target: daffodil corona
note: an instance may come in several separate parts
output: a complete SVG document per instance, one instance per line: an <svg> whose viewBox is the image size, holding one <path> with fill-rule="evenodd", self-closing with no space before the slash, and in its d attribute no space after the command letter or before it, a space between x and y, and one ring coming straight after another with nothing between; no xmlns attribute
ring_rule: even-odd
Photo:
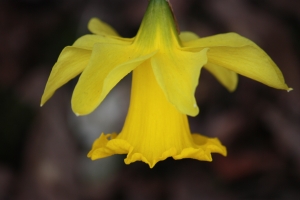
<svg viewBox="0 0 300 200"><path fill-rule="evenodd" d="M195 116L199 111L194 95L202 66L209 71L230 91L234 91L237 84L237 73L278 89L291 90L285 83L283 76L279 69L266 53L251 41L235 33L230 33L201 38L191 32L178 33L168 1L164 0L150 0L148 7L136 37L130 39L120 37L110 26L95 18L90 20L89 29L94 34L82 36L71 46L65 47L52 70L41 101L41 106L52 96L57 89L74 77L81 74L72 96L72 108L76 115L86 115L96 109L110 91L124 76L133 71L132 87L130 105L127 117L121 133L103 134L94 142L92 149L88 155L93 160L117 154L127 154L126 164L140 160L146 163L152 168L156 163L169 157L176 159L191 158L208 161L212 160L211 153L219 153L226 156L226 149L217 138L210 138L196 134L191 134L186 115Z"/></svg>

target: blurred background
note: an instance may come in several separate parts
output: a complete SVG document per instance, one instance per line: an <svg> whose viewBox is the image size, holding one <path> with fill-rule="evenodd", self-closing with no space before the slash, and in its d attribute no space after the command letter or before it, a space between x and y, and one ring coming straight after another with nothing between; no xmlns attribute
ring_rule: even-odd
<svg viewBox="0 0 300 200"><path fill-rule="evenodd" d="M70 108L70 98L77 79L73 80L57 91L47 104L40 109L40 99L52 67L64 46L70 45L79 37L88 33L87 24L91 17L97 17L110 24L124 37L131 37L135 36L147 5L147 0L18 0L1 0L0 5L0 200L96 200L100 199L115 200L148 200L249 199L300 199L300 32L300 0L175 0L171 1L180 29L192 31L203 37L225 32L236 32L252 40L265 50L281 69L289 86L294 88L293 92L280 91L240 76L238 88L234 93L230 93L217 82L211 74L202 69L200 83L195 94L201 110L200 115L190 119L191 130L212 137L218 137L228 149L228 157L213 154L213 162L204 162L188 159L175 161L171 158L159 163L152 169L140 161L125 166L123 154L92 162L86 156L94 140L103 132L108 133L121 130L128 108L131 76L124 78L94 113L83 117L75 117Z"/></svg>

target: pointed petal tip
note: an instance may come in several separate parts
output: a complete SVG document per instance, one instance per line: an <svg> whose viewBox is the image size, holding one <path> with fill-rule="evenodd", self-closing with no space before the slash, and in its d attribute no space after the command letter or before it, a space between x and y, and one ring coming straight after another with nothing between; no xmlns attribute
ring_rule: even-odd
<svg viewBox="0 0 300 200"><path fill-rule="evenodd" d="M287 92L289 92L293 90L293 88L289 88L288 87Z"/></svg>
<svg viewBox="0 0 300 200"><path fill-rule="evenodd" d="M219 153L225 157L227 157L227 150L225 146L222 150L223 151Z"/></svg>
<svg viewBox="0 0 300 200"><path fill-rule="evenodd" d="M236 91L237 87L233 87L235 88L227 88L230 93L232 93Z"/></svg>
<svg viewBox="0 0 300 200"><path fill-rule="evenodd" d="M40 107L43 107L47 101L51 98L51 96L49 97L44 94L43 94L41 98L40 105Z"/></svg>
<svg viewBox="0 0 300 200"><path fill-rule="evenodd" d="M47 101L48 100L50 99L48 97L47 99L44 93L41 98L40 105L40 107L43 107Z"/></svg>
<svg viewBox="0 0 300 200"><path fill-rule="evenodd" d="M196 103L193 105L193 109L190 111L183 111L182 113L186 114L192 117L194 117L198 115L199 113L199 109Z"/></svg>

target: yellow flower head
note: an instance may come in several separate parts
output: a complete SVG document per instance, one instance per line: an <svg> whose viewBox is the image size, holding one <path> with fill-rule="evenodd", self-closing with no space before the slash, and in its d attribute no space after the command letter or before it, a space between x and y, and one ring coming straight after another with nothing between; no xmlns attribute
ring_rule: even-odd
<svg viewBox="0 0 300 200"><path fill-rule="evenodd" d="M234 33L223 34L202 38L191 32L178 33L171 9L167 0L150 0L148 7L136 37L130 39L120 37L110 26L95 18L89 22L89 29L94 34L82 36L71 46L65 47L52 70L41 101L41 106L53 95L56 90L71 79L81 73L80 77L72 96L72 108L76 115L86 115L96 109L110 91L124 76L133 71L132 87L130 105L127 117L121 133L103 134L94 142L92 149L88 155L94 160L116 154L128 154L125 160L126 164L139 160L143 161L152 167L159 161L171 156L175 159L190 158L201 160L212 161L211 153L215 152L226 155L226 148L215 138L209 138L196 134L191 134L186 115L195 116L199 111L194 95L195 89L198 83L201 68L204 67L209 71L230 91L234 91L237 84L237 73L278 89L290 90L285 83L283 76L279 69L264 51L251 41Z"/></svg>

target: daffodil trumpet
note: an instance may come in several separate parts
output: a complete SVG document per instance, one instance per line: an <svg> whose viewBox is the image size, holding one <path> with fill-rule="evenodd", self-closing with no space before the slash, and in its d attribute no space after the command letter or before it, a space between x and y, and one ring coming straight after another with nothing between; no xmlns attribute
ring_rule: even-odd
<svg viewBox="0 0 300 200"><path fill-rule="evenodd" d="M201 38L191 32L183 32L179 34L168 1L164 0L150 0L148 7L136 37L132 38L122 38L110 26L96 18L91 19L88 26L92 34L81 37L71 46L66 47L60 55L50 75L41 102L41 106L52 96L57 89L81 73L80 77L72 95L72 109L76 115L87 115L96 109L111 90L123 77L133 71L131 97L129 109L123 129L120 133L102 134L94 143L92 149L87 156L94 160L117 154L128 154L125 160L126 164L137 161L142 161L146 163L152 168L156 163L169 157L176 159L191 158L208 161L212 160L211 153L219 153L226 156L226 149L217 138L210 138L197 134L191 134L188 123L187 115L196 116L199 111L194 95L202 67L206 68L210 72L230 91L234 91L238 83L237 73L278 89L291 90L285 83L282 73L268 55L253 42L235 33L230 33Z"/></svg>

